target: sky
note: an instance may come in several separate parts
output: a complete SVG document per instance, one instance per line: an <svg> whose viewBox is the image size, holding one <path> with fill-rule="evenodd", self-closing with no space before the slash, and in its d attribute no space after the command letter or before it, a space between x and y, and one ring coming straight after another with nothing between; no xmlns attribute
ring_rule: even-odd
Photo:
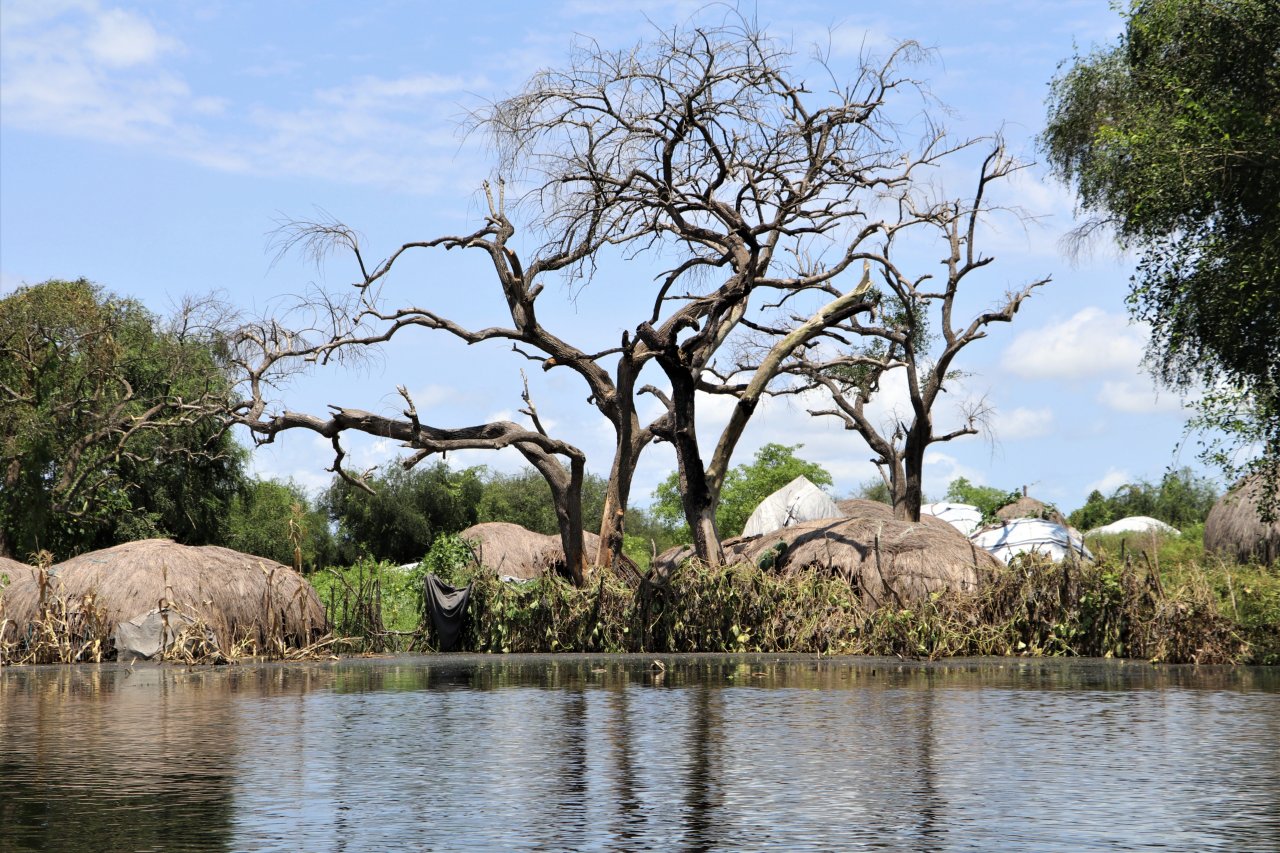
<svg viewBox="0 0 1280 853"><path fill-rule="evenodd" d="M117 3L94 0L0 0L0 294L53 278L88 278L163 315L188 294L218 293L249 316L271 311L312 286L342 291L356 276L350 259L335 255L322 264L274 249L273 232L288 219L334 217L358 230L369 258L381 258L405 242L474 231L482 220L481 186L496 162L484 138L464 130L469 112L513 93L538 69L561 66L582 38L616 49L724 10L686 2L493 2L465 8L430 1ZM964 351L956 364L965 374L939 411L940 430L964 400L984 399L995 411L987 434L933 446L926 457L925 492L940 500L953 478L1030 493L1067 511L1137 478L1157 481L1169 467L1197 466L1183 401L1157 389L1142 365L1148 330L1129 321L1125 300L1134 261L1103 239L1078 258L1065 251L1063 238L1077 222L1073 195L1036 163L1049 82L1063 60L1117 37L1121 23L1109 0L981 2L762 0L736 7L803 57L818 45L836 74L853 74L860 53L882 55L907 38L930 49L929 61L912 71L926 82L951 133L962 138L1002 133L1010 151L1031 163L999 199L1027 214L992 218L980 235L979 249L995 258L964 303L971 312L990 304L1008 289L1051 276L1016 316ZM331 404L388 412L401 408L396 385L408 387L425 422L449 428L520 416L523 359L501 345L471 347L427 331L395 342L366 364L301 376L277 397L281 407L320 414ZM834 420L809 416L805 401L779 398L758 409L733 459L745 462L764 443L802 444L799 455L828 468L841 498L877 475L866 443ZM658 267L609 257L590 284L557 283L539 301L544 322L571 340L616 342ZM391 296L477 326L502 322L502 298L481 264L433 254L403 264L387 283ZM530 392L550 432L587 452L589 471L608 473L612 429L587 402L582 381L567 370L529 371ZM253 452L254 471L319 489L330 481L328 441L297 431ZM669 445L648 449L637 473L632 502L642 505L675 464ZM393 442L354 439L349 442L354 466L383 464L402 452ZM451 454L450 463L517 470L520 456L508 452ZM698 418L709 437L728 411L722 402L704 400ZM936 179L956 194L969 188L963 158ZM888 422L902 398L889 393L877 412Z"/></svg>

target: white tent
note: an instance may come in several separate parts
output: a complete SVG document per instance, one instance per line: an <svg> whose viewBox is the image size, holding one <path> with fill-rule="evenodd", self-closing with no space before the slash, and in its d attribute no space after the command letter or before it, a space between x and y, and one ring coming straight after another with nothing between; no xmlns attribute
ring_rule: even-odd
<svg viewBox="0 0 1280 853"><path fill-rule="evenodd" d="M1079 532L1059 524L1043 519L1015 519L982 530L970 537L973 542L1007 563L1013 556L1023 553L1035 553L1045 555L1056 561L1062 560L1070 553L1091 561L1093 556L1087 549Z"/></svg>
<svg viewBox="0 0 1280 853"><path fill-rule="evenodd" d="M742 536L761 535L802 522L821 519L845 517L832 498L801 475L762 501L748 519L743 531Z"/></svg>
<svg viewBox="0 0 1280 853"><path fill-rule="evenodd" d="M921 507L922 514L932 515L945 521L955 527L966 536L971 536L982 526L982 513L977 507L967 504L940 502L938 503L926 504Z"/></svg>
<svg viewBox="0 0 1280 853"><path fill-rule="evenodd" d="M1107 535L1129 533L1157 533L1175 535L1180 535L1180 531L1168 524L1152 517L1142 516L1133 516L1121 519L1104 526L1090 530L1087 535Z"/></svg>

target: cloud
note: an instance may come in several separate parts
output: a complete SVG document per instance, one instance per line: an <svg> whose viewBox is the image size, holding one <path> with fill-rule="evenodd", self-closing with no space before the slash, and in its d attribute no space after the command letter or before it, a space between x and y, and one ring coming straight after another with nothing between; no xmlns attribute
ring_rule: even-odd
<svg viewBox="0 0 1280 853"><path fill-rule="evenodd" d="M1108 496L1121 486L1132 482L1133 478L1128 470L1111 467L1102 478L1089 484L1085 488L1086 493L1096 491Z"/></svg>
<svg viewBox="0 0 1280 853"><path fill-rule="evenodd" d="M1182 413L1186 408L1181 398L1171 393L1161 393L1154 388L1150 382L1144 383L1132 380L1105 381L1096 399L1112 410L1131 414Z"/></svg>
<svg viewBox="0 0 1280 853"><path fill-rule="evenodd" d="M1051 433L1054 420L1053 410L1047 408L1031 409L1019 407L1006 412L998 412L993 420L992 432L996 438L1003 440L1018 440L1043 437Z"/></svg>
<svg viewBox="0 0 1280 853"><path fill-rule="evenodd" d="M1005 350L1001 364L1004 369L1020 377L1035 379L1070 379L1119 374L1130 375L1136 371L1142 359L1148 333L1144 325L1131 323L1125 315L1108 313L1090 305L1061 323L1023 332L1017 336Z"/></svg>
<svg viewBox="0 0 1280 853"><path fill-rule="evenodd" d="M86 45L91 55L103 65L119 68L124 68L155 62L162 54L179 49L180 43L176 40L159 34L149 22L124 10L114 9L99 14L86 41Z"/></svg>

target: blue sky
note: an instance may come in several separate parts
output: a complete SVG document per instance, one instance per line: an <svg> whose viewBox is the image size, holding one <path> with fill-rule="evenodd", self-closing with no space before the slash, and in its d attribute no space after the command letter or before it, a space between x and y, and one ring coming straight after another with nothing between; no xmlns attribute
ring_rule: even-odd
<svg viewBox="0 0 1280 853"><path fill-rule="evenodd" d="M368 255L381 257L406 241L474 230L480 218L479 188L494 160L483 139L459 131L467 110L516 91L531 72L563 63L576 35L618 48L702 14L700 2L495 2L467 8L441 3L205 2L133 3L0 0L0 292L51 278L87 277L164 313L184 294L220 291L246 312L264 311L313 284L339 289L353 278L348 259L336 258L319 269L301 257L275 258L269 236L279 219L329 213L362 232ZM1014 320L965 351L958 366L969 374L953 397L984 397L996 409L993 434L933 446L926 471L926 492L939 498L955 475L1004 488L1020 487L1070 510L1095 487L1108 491L1134 478L1158 479L1169 466L1196 463L1189 449L1175 456L1187 416L1178 398L1157 391L1140 366L1147 331L1129 323L1124 304L1132 262L1104 242L1083 260L1066 257L1059 240L1073 225L1073 196L1034 165L1005 190L1004 202L1024 208L1035 220L993 219L980 247L995 258L969 308L977 310L1008 288L1052 275ZM801 52L823 44L836 70L853 69L860 50L881 54L901 39L915 39L935 52L916 73L949 109L945 123L959 137L1003 132L1010 150L1033 161L1049 79L1073 50L1114 39L1121 23L1107 0L1036 2L762 2L740 7ZM522 361L500 345L472 348L427 333L401 341L358 371L330 371L302 378L280 396L290 409L320 413L328 402L379 411L398 408L395 386L403 383L436 426L457 426L519 415ZM827 466L841 496L875 474L864 442L832 421L814 419L793 402L771 402L754 419L735 457L740 462L765 442L804 443L801 455ZM610 340L635 322L627 295L643 291L654 270L614 260L587 288L548 291L539 305L568 338ZM466 322L487 325L501 320L497 288L476 263L433 256L404 265L390 283L404 299ZM566 371L532 372L530 390L551 431L587 451L591 470L608 471L611 429L586 402L580 380ZM317 487L327 482L327 443L300 432L254 454L256 471ZM675 463L670 449L659 445L646 453L633 494L640 504ZM367 439L351 442L357 464L374 465L395 456L397 447ZM476 453L451 457L451 463L519 467L515 455ZM715 405L699 416L713 422Z"/></svg>

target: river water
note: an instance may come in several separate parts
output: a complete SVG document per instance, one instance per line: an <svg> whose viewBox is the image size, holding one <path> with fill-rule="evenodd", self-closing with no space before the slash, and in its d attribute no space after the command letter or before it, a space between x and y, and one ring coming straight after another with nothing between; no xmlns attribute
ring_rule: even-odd
<svg viewBox="0 0 1280 853"><path fill-rule="evenodd" d="M885 660L762 656L616 657L494 657L448 656L215 668L140 667L8 668L0 672L0 850L57 851L711 850L1280 851L1280 669L1170 667L1111 661L962 660L928 664Z"/></svg>

